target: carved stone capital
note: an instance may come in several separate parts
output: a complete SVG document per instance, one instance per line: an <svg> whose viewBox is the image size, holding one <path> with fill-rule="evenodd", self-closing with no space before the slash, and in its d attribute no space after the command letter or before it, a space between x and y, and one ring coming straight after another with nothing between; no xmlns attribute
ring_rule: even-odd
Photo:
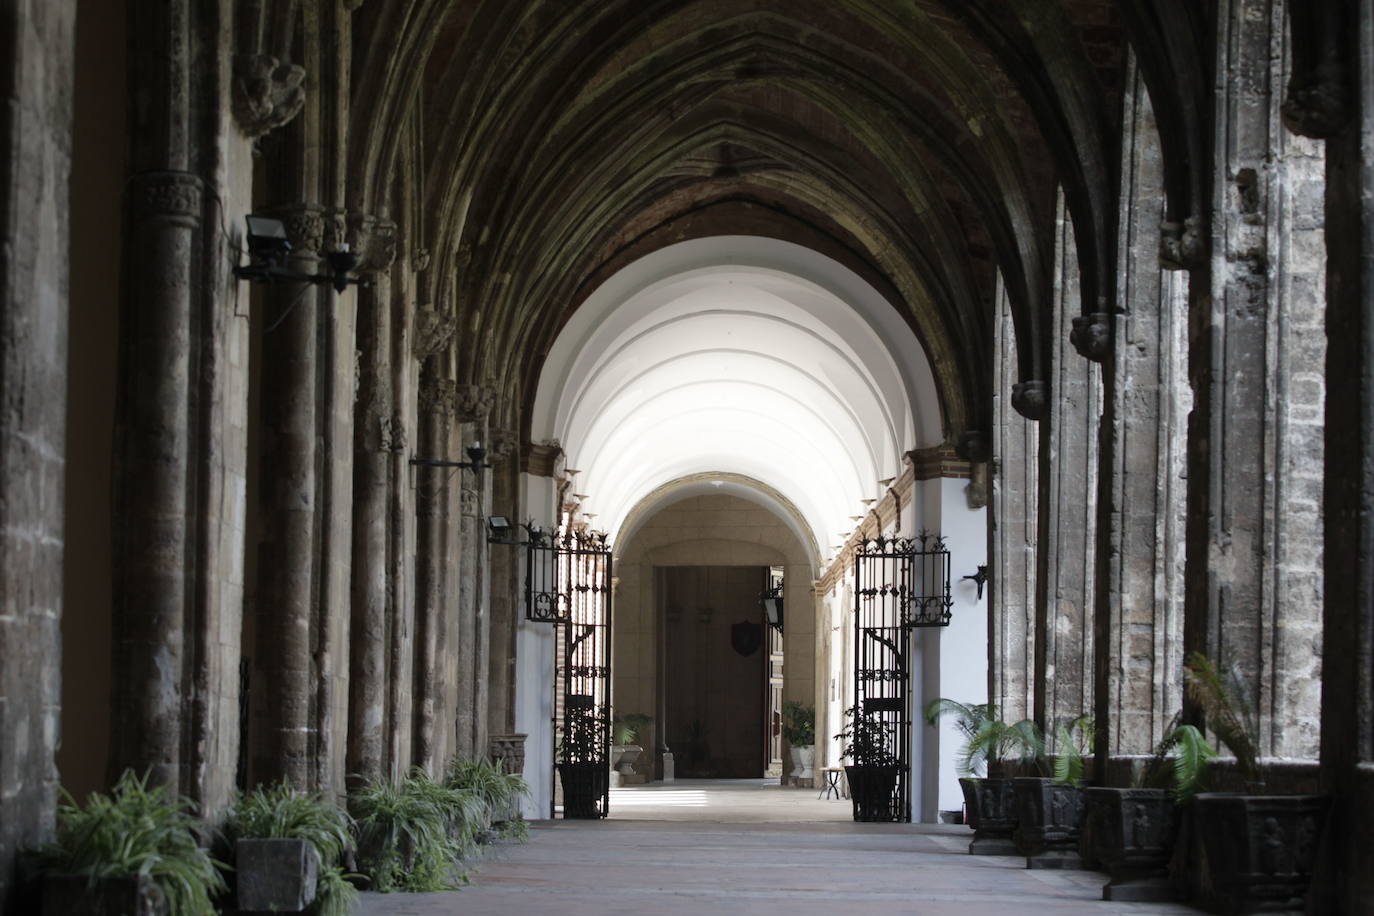
<svg viewBox="0 0 1374 916"><path fill-rule="evenodd" d="M473 385L463 385L458 387L456 401L456 418L461 422L476 422L484 420L490 413L495 397L495 391L487 386Z"/></svg>
<svg viewBox="0 0 1374 916"><path fill-rule="evenodd" d="M302 66L281 62L275 57L264 54L241 54L235 60L231 107L235 118L244 134L250 138L259 137L289 122L302 108L305 98L303 83L305 72Z"/></svg>
<svg viewBox="0 0 1374 916"><path fill-rule="evenodd" d="M380 219L358 211L350 211L347 216L347 237L351 250L359 257L359 272L384 272L390 269L395 257L397 228L395 222Z"/></svg>
<svg viewBox="0 0 1374 916"><path fill-rule="evenodd" d="M422 361L443 352L447 347L456 330L456 323L454 317L447 313L442 313L433 308L424 307L417 310L414 327L413 348L416 357Z"/></svg>
<svg viewBox="0 0 1374 916"><path fill-rule="evenodd" d="M512 734L510 735L489 735L488 756L491 762L500 766L503 772L520 776L524 771L526 734Z"/></svg>
<svg viewBox="0 0 1374 916"><path fill-rule="evenodd" d="M454 412L456 383L452 380L437 378L427 375L421 377L418 393L419 408L422 412L436 417L449 418Z"/></svg>
<svg viewBox="0 0 1374 916"><path fill-rule="evenodd" d="M513 455L517 448L519 435L515 430L500 428L491 428L488 432L490 443L488 449L488 456L494 460L501 460Z"/></svg>
<svg viewBox="0 0 1374 916"><path fill-rule="evenodd" d="M188 228L194 228L199 224L202 211L202 183L199 177L187 172L161 171L140 173L132 178L130 202L134 222L154 221L170 223Z"/></svg>
<svg viewBox="0 0 1374 916"><path fill-rule="evenodd" d="M292 248L292 257L310 257L318 255L324 249L327 221L325 210L311 205L295 205L291 206L272 208L269 213L282 221Z"/></svg>
<svg viewBox="0 0 1374 916"><path fill-rule="evenodd" d="M1011 398L1013 408L1022 416L1033 421L1040 421L1046 417L1048 410L1048 398L1047 383L1042 380L1031 380L1013 385Z"/></svg>
<svg viewBox="0 0 1374 916"><path fill-rule="evenodd" d="M1070 335L1070 341L1081 356L1092 361L1101 363L1110 355L1112 348L1112 317L1110 313L1098 312L1085 315L1075 316L1072 320L1072 329Z"/></svg>
<svg viewBox="0 0 1374 916"><path fill-rule="evenodd" d="M1191 270L1203 264L1206 260L1208 245L1204 232L1204 220L1199 216L1189 216L1182 224L1166 221L1161 223L1160 232L1160 263L1162 268L1169 270Z"/></svg>
<svg viewBox="0 0 1374 916"><path fill-rule="evenodd" d="M531 445L525 456L525 472L534 476L554 478L557 464L562 452L561 445L556 439Z"/></svg>
<svg viewBox="0 0 1374 916"><path fill-rule="evenodd" d="M403 417L398 414L379 417L379 450L388 453L397 453L405 451L407 444L407 440Z"/></svg>

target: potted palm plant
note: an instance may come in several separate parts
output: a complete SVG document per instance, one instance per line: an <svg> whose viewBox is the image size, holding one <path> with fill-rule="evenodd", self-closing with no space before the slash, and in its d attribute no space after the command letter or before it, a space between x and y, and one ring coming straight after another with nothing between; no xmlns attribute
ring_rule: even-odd
<svg viewBox="0 0 1374 916"><path fill-rule="evenodd" d="M1055 730L1057 754L1054 759L1053 777L1019 775L1012 783L1016 799L1018 824L1015 836L1016 844L1026 857L1027 868L1048 868L1083 867L1078 851L1084 801L1083 787L1085 771L1084 756L1091 752L1092 723L1089 716L1081 715L1058 725ZM1036 753L1037 765L1043 767L1042 754Z"/></svg>
<svg viewBox="0 0 1374 916"><path fill-rule="evenodd" d="M845 767L853 807L855 821L882 822L903 820L904 812L898 811L897 782L899 771L899 760L895 750L895 727L878 713L862 711L858 706L845 709L846 727L835 737L843 743L842 756L853 762Z"/></svg>
<svg viewBox="0 0 1374 916"><path fill-rule="evenodd" d="M1085 789L1086 811L1080 851L1086 865L1107 868L1111 878L1103 889L1103 900L1158 902L1171 900L1175 895L1167 876L1178 820L1176 810L1188 804L1204 784L1208 762L1217 755L1200 731L1192 725L1179 725L1176 717L1150 758L1134 768L1129 788L1095 786Z"/></svg>
<svg viewBox="0 0 1374 916"><path fill-rule="evenodd" d="M1235 772L1244 792L1205 792L1197 794L1191 818L1205 860L1201 885L1195 889L1206 905L1233 912L1288 908L1302 910L1315 863L1319 838L1324 824L1328 799L1318 795L1266 793L1265 774L1259 764L1252 710L1243 681L1232 671L1223 671L1210 659L1195 651L1185 662L1185 692L1203 711L1209 728L1235 757Z"/></svg>
<svg viewBox="0 0 1374 916"><path fill-rule="evenodd" d="M215 916L213 898L226 889L220 870L225 867L200 846L196 834L200 825L190 813L191 803L171 797L163 786L150 786L147 779L126 770L109 794L93 792L82 807L66 794L58 808L55 838L35 851L35 864L43 883L43 913L47 916L101 916L110 912L135 916Z"/></svg>
<svg viewBox="0 0 1374 916"><path fill-rule="evenodd" d="M975 833L968 852L974 855L1016 855L1017 850L1012 838L1018 824L1010 771L1032 765L1039 757L1043 744L1038 728L1028 718L1008 724L999 717L993 704L967 704L940 697L926 706L926 721L933 727L942 717L951 716L964 738L956 763L965 800L966 821Z"/></svg>
<svg viewBox="0 0 1374 916"><path fill-rule="evenodd" d="M815 710L813 706L794 700L784 702L782 734L789 746L792 763L792 770L791 774L794 785L811 786L814 781L815 741Z"/></svg>

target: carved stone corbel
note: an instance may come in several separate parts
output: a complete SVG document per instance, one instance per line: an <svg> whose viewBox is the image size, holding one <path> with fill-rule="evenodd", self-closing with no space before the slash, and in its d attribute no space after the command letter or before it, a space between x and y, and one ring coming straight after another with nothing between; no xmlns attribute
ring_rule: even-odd
<svg viewBox="0 0 1374 916"><path fill-rule="evenodd" d="M1198 216L1189 216L1182 224L1166 221L1161 223L1160 232L1160 265L1164 270L1191 270L1205 263L1208 246L1203 230L1204 221Z"/></svg>
<svg viewBox="0 0 1374 916"><path fill-rule="evenodd" d="M1019 415L1033 421L1040 421L1046 416L1048 403L1046 382L1039 380L1031 380L1013 385L1011 398L1013 407Z"/></svg>
<svg viewBox="0 0 1374 916"><path fill-rule="evenodd" d="M453 380L438 378L425 374L421 379L418 392L418 401L420 410L429 415L446 419L454 413L456 384Z"/></svg>
<svg viewBox="0 0 1374 916"><path fill-rule="evenodd" d="M1085 358L1098 363L1104 362L1112 351L1112 314L1104 312L1096 312L1073 317L1070 341L1078 353Z"/></svg>
<svg viewBox="0 0 1374 916"><path fill-rule="evenodd" d="M491 428L488 433L490 440L488 455L491 460L502 460L515 453L518 442L518 433L510 429L502 428Z"/></svg>
<svg viewBox="0 0 1374 916"><path fill-rule="evenodd" d="M412 271L417 274L424 272L429 268L431 261L431 254L428 248L424 247L419 247L415 251L412 257Z"/></svg>
<svg viewBox="0 0 1374 916"><path fill-rule="evenodd" d="M495 398L495 391L489 387L478 385L463 385L458 387L456 398L456 419L461 422L479 422L486 419L489 415Z"/></svg>
<svg viewBox="0 0 1374 916"><path fill-rule="evenodd" d="M289 122L302 109L305 99L304 81L305 69L298 65L280 62L276 57L261 53L249 53L236 56L231 106L235 118L242 132L249 138L257 138Z"/></svg>
<svg viewBox="0 0 1374 916"><path fill-rule="evenodd" d="M417 310L414 327L413 351L418 360L423 361L444 351L448 346L456 330L456 322L453 316L428 307L423 307Z"/></svg>

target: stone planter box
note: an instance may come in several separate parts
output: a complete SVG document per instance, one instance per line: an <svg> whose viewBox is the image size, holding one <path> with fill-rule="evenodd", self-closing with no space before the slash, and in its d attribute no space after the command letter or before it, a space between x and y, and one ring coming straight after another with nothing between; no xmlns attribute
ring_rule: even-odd
<svg viewBox="0 0 1374 916"><path fill-rule="evenodd" d="M55 875L42 879L42 916L171 916L163 893L152 881L144 878L115 879L109 878L93 881L85 876Z"/></svg>
<svg viewBox="0 0 1374 916"><path fill-rule="evenodd" d="M1207 905L1223 913L1245 913L1286 910L1303 912L1328 804L1327 797L1311 795L1285 795L1266 796L1203 792L1196 797L1194 822L1205 858L1204 891Z"/></svg>
<svg viewBox="0 0 1374 916"><path fill-rule="evenodd" d="M1175 833L1175 807L1170 793L1164 789L1091 787L1084 790L1086 810L1080 842L1080 855L1086 867L1101 867L1107 869L1112 879L1103 887L1103 900L1157 902L1173 900L1175 894L1167 874Z"/></svg>
<svg viewBox="0 0 1374 916"><path fill-rule="evenodd" d="M1046 777L1018 777L1013 780L1017 820L1015 838L1018 849L1027 857L1027 868L1083 868L1078 851L1080 832L1084 808L1084 795L1082 787L1055 784Z"/></svg>
<svg viewBox="0 0 1374 916"><path fill-rule="evenodd" d="M898 774L898 766L847 765L845 769L853 807L853 820L864 822L890 822L903 820L903 813L895 809L896 802L894 798Z"/></svg>
<svg viewBox="0 0 1374 916"><path fill-rule="evenodd" d="M236 898L238 910L248 912L301 912L313 902L317 890L319 859L312 844L303 839L239 839L235 846L235 868Z"/></svg>
<svg viewBox="0 0 1374 916"><path fill-rule="evenodd" d="M1012 838L1017 825L1016 813L1011 779L998 777L959 779L964 793L967 812L966 820L976 832L968 850L971 855L1017 855L1017 850Z"/></svg>

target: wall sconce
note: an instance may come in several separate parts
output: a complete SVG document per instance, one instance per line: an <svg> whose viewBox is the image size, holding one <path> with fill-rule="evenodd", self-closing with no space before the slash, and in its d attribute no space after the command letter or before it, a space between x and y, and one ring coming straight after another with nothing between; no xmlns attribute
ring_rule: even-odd
<svg viewBox="0 0 1374 916"><path fill-rule="evenodd" d="M465 462L452 461L447 459L412 457L409 462L412 466L435 468L453 468L468 469L477 472L484 468L491 468L492 464L485 462L486 450L478 440L464 449L469 460Z"/></svg>
<svg viewBox="0 0 1374 916"><path fill-rule="evenodd" d="M979 565L975 574L962 576L962 579L974 581L977 587L977 600L982 600L984 587L990 577L988 573L986 565Z"/></svg>
<svg viewBox="0 0 1374 916"><path fill-rule="evenodd" d="M282 221L271 217L250 214L246 217L249 263L235 266L232 271L236 277L254 282L274 283L278 281L287 281L331 285L337 293L342 293L348 285L368 286L368 281L348 276L358 266L359 258L349 250L347 243L342 243L338 250L326 253L323 257L329 272L317 274L309 274L288 269L285 265L285 261L292 248Z"/></svg>
<svg viewBox="0 0 1374 916"><path fill-rule="evenodd" d="M774 585L760 595L760 603L764 610L768 625L773 626L780 635L783 631L783 616L784 612L783 585L782 581L776 581Z"/></svg>

